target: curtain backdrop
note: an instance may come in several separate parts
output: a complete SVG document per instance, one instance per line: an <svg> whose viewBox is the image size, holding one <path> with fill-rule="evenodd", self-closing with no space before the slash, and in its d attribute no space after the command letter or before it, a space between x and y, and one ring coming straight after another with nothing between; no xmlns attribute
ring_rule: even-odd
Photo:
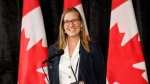
<svg viewBox="0 0 150 84"><path fill-rule="evenodd" d="M0 84L17 84L18 66L19 53L20 41L21 19L22 9L22 0L0 0ZM104 57L105 62L107 61L108 43L109 30L110 18L111 0L82 0L82 3L86 19L90 37L91 39L92 40L99 43L101 47ZM150 12L149 14L150 9L149 4L150 0L133 0L133 3L137 21L139 30L139 32L141 39L142 46L148 74L149 80L150 82L150 49L149 51L150 43ZM62 11L63 11L63 0L40 0L41 7L43 15L46 33L47 37L48 45L52 44L53 43L57 40L58 34L59 23Z"/></svg>

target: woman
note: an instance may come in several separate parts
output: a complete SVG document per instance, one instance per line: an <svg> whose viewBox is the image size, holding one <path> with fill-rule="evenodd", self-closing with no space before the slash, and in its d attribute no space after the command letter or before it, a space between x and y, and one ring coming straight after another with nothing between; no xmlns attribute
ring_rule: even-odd
<svg viewBox="0 0 150 84"><path fill-rule="evenodd" d="M59 30L59 34L58 41L54 44L49 46L49 56L50 56L57 50L62 49L64 50L64 54L60 57L55 58L53 62L52 63L52 69L49 68L50 67L50 63L49 63L48 71L51 84L79 84L80 81L80 84L105 84L105 66L100 48L98 45L91 42L86 38L85 26L82 18L79 12L76 8L68 8L68 9L64 11L61 17L60 25Z"/></svg>

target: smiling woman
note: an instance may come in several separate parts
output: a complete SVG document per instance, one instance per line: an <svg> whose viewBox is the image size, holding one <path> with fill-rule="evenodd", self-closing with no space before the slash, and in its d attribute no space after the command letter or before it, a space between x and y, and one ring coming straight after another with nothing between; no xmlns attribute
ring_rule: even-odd
<svg viewBox="0 0 150 84"><path fill-rule="evenodd" d="M90 41L86 38L85 25L82 17L77 9L72 7L73 8L69 8L62 13L59 30L59 34L58 41L54 44L49 46L49 52L48 56L50 56L58 49L64 49L64 54L60 57L56 58L52 63L53 68L48 70L50 79L50 81L54 81L50 83L53 84L105 84L105 66L103 56L100 48L99 45L96 44Z"/></svg>
<svg viewBox="0 0 150 84"><path fill-rule="evenodd" d="M72 37L76 38L74 37L79 37L79 32L80 32L82 28L81 19L80 21L79 16L77 12L73 11L68 13L64 16L64 22L63 20L64 26L64 30L66 33L68 37L68 38Z"/></svg>
<svg viewBox="0 0 150 84"><path fill-rule="evenodd" d="M20 45L20 37L22 9L23 0L0 0L0 84L17 84L18 68L18 62L20 50L19 51ZM108 43L110 18L111 0L79 0L83 2L82 3L84 14L85 15L89 33L90 37L90 40L92 40L96 42L101 45L102 52L105 59L105 63L107 61L108 47ZM150 4L150 0L132 0L136 17L137 25L138 23L139 34L141 38L142 47L144 54L145 61L147 66L148 78L150 82L150 47L150 23L150 7L149 9ZM42 17L44 18L44 22L46 33L46 34L48 45L52 44L56 41L59 34L59 24L64 5L62 4L67 0L39 0L41 5L42 13ZM81 60L82 58L79 61L79 66L81 69L83 65L80 65L80 62L82 62L85 60ZM34 1L39 1L37 0L26 0L32 3ZM80 49L79 51L80 55L84 50ZM62 41L60 45L61 45L67 42L66 41ZM36 59L37 59L36 55L32 56ZM81 54L84 55L79 57L83 57L87 54ZM69 22L69 24L73 24L73 20L72 22ZM68 0L71 1L78 1L76 0ZM117 0L116 2L115 1L116 5L118 4ZM71 67L68 66L69 71ZM118 0L120 2L124 0ZM29 5L27 6L32 6L33 8L33 5ZM73 54L71 58L75 57L73 56ZM64 31L64 27L63 26L63 31ZM86 84L90 84L88 83L83 83ZM127 13L127 15L129 14L131 13ZM65 37L61 37L62 39ZM65 56L69 56L69 54ZM55 74L53 75L57 75L59 74ZM37 84L41 84L40 82ZM68 20L71 21L72 19ZM55 64L57 64L56 61ZM80 6L75 6L78 7ZM63 32L62 32L63 33L67 34ZM81 44L81 39L80 42ZM76 67L76 62L75 65ZM74 65L73 68L74 70ZM89 79L90 80L93 78Z"/></svg>

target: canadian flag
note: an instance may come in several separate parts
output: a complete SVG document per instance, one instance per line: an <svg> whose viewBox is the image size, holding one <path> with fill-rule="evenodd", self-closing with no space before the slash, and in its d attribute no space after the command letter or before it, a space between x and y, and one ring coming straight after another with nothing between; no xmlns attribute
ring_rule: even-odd
<svg viewBox="0 0 150 84"><path fill-rule="evenodd" d="M78 10L80 13L84 21L85 25L85 29L87 36L88 39L90 39L87 26L86 21L84 14L83 8L82 5L81 0L64 0L64 10L68 9L66 8L75 7L77 10L78 8Z"/></svg>
<svg viewBox="0 0 150 84"><path fill-rule="evenodd" d="M132 4L132 0L112 0L111 17L110 27L109 40L108 61L107 59L107 75L106 73L107 79L107 84L148 84L147 74L145 64L144 58L141 45L140 42L140 38L138 32L137 24L136 21Z"/></svg>
<svg viewBox="0 0 150 84"><path fill-rule="evenodd" d="M43 74L42 65L42 61L46 59L47 57L48 50L47 45L46 35L45 32L43 20L40 6L39 1L40 0L24 0L23 3L22 23L21 26L20 51L19 63L18 76L18 84L44 84L48 83L46 79L46 77L44 73ZM47 64L43 65L43 69L45 70L46 74L47 74L46 68Z"/></svg>

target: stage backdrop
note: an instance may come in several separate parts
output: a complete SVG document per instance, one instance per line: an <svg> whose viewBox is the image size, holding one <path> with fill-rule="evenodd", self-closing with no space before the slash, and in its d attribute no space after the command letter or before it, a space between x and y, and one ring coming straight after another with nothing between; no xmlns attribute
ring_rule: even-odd
<svg viewBox="0 0 150 84"><path fill-rule="evenodd" d="M0 0L0 84L17 84L18 69L18 65L20 41L21 19L22 9L22 0ZM86 20L90 37L91 39L92 40L99 43L101 47L104 57L105 62L107 61L108 45L109 28L110 20L111 4L111 0L82 0L82 3ZM149 78L149 82L150 80L150 49L149 51L150 43L150 12L149 14L150 9L149 5L150 1L148 0L133 0L134 10L135 10L136 18L138 24L139 32L141 39L142 46L146 63L147 70ZM63 0L40 0L41 7L44 20L44 22L46 33L48 44L49 45L53 43L57 40L58 32L59 22L63 8Z"/></svg>

